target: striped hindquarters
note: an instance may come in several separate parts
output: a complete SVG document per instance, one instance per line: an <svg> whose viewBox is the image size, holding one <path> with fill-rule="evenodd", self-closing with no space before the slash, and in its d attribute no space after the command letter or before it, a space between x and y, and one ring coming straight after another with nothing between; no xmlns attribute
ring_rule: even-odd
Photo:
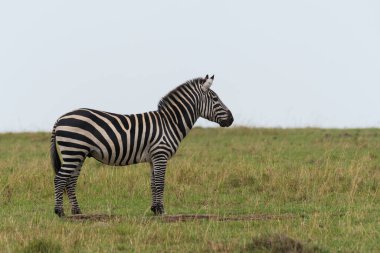
<svg viewBox="0 0 380 253"><path fill-rule="evenodd" d="M162 134L161 125L161 120L158 112L149 112L140 114L124 115L110 113L89 109L79 109L64 115L58 120L56 130L56 140L62 155L62 158L65 162L65 158L83 160L87 156L91 156L100 161L106 164L113 165L125 165L148 161L148 155L149 149L159 138Z"/></svg>

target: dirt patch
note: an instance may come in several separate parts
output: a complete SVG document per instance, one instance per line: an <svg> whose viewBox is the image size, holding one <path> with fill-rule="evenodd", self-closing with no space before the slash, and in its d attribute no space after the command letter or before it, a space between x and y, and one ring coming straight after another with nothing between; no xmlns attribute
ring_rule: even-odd
<svg viewBox="0 0 380 253"><path fill-rule="evenodd" d="M285 235L279 234L273 234L275 235L270 235L253 238L251 245L250 243L247 248L245 248L243 252L256 252L256 251L260 252L265 251L263 252L284 253L321 253L326 251L318 247L303 243L297 240L291 238Z"/></svg>
<svg viewBox="0 0 380 253"><path fill-rule="evenodd" d="M114 219L118 217L114 215L102 214L76 214L78 215L73 215L65 216L64 219L71 221L109 221Z"/></svg>
<svg viewBox="0 0 380 253"><path fill-rule="evenodd" d="M201 220L224 221L250 221L277 220L290 219L301 218L304 216L298 216L291 214L278 214L280 215L263 214L243 215L239 216L235 215L231 216L224 216L204 214L181 214L177 215L166 215L155 217L146 217L148 221L157 218L162 221L170 223L177 222L183 222ZM63 219L70 221L81 221L104 222L117 219L119 217L115 215L103 214L79 214L77 215L73 215L65 216Z"/></svg>
<svg viewBox="0 0 380 253"><path fill-rule="evenodd" d="M165 222L180 222L200 220L226 221L247 221L251 220L253 221L258 220L256 221L269 220L274 220L291 219L303 217L290 214L275 215L265 214L244 215L242 216L223 216L203 214L182 214L180 215L165 215L160 218Z"/></svg>

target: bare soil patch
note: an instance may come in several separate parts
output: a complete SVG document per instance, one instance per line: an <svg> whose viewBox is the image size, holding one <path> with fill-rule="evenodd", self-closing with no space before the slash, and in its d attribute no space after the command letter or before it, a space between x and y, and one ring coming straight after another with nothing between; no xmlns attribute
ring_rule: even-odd
<svg viewBox="0 0 380 253"><path fill-rule="evenodd" d="M71 221L109 221L114 219L118 216L106 214L76 214L78 215L73 215L65 216L64 219Z"/></svg>
<svg viewBox="0 0 380 253"><path fill-rule="evenodd" d="M246 221L253 220L251 221L258 220L256 221L268 220L272 220L291 219L303 217L290 214L273 215L269 214L257 214L237 216L223 216L204 214L181 214L179 215L165 215L160 218L165 222L180 222L200 220L226 221Z"/></svg>
<svg viewBox="0 0 380 253"><path fill-rule="evenodd" d="M245 252L264 252L285 253L322 253L326 251L316 246L313 246L308 243L304 243L295 239L294 239L282 234L272 234L274 235L269 235L253 238L252 242L248 245L249 246L242 251Z"/></svg>
<svg viewBox="0 0 380 253"><path fill-rule="evenodd" d="M252 221L277 220L290 219L300 218L304 217L291 214L280 214L276 215L272 214L261 214L243 215L237 216L239 215L224 216L205 214L180 214L178 215L166 215L155 217L147 217L146 216L147 220L156 219L156 218L164 222L170 223L179 222L188 222L200 220L225 221ZM119 216L107 214L79 214L77 215L69 215L62 218L69 221L81 221L104 222L116 219Z"/></svg>

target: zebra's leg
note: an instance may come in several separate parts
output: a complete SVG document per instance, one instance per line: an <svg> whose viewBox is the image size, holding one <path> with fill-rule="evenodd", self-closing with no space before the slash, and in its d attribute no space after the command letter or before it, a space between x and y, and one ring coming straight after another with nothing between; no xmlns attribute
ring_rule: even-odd
<svg viewBox="0 0 380 253"><path fill-rule="evenodd" d="M64 216L63 203L63 194L66 189L69 197L71 203L72 198L72 194L68 191L71 187L74 192L74 198L75 196L75 192L76 180L79 174L80 169L83 162L83 158L69 158L66 154L62 154L63 163L60 169L56 175L54 180L55 188L55 207L54 212L60 217ZM68 184L71 186L67 189ZM75 184L69 184L73 182Z"/></svg>
<svg viewBox="0 0 380 253"><path fill-rule="evenodd" d="M77 181L79 176L79 172L74 175L71 176L68 181L66 186L66 190L71 206L71 212L73 215L77 214L81 214L81 212L76 196L75 188L76 190Z"/></svg>
<svg viewBox="0 0 380 253"><path fill-rule="evenodd" d="M150 164L151 168L151 181L150 183L152 196L152 200L151 211L155 213L156 213L156 190L154 176L154 169L152 161Z"/></svg>
<svg viewBox="0 0 380 253"><path fill-rule="evenodd" d="M54 212L60 217L64 216L63 203L63 196L64 190L68 180L68 177L67 177L57 174L54 179L55 195L55 205Z"/></svg>
<svg viewBox="0 0 380 253"><path fill-rule="evenodd" d="M163 194L164 192L165 175L167 162L167 159L163 157L160 157L153 160L153 174L152 176L154 180L153 185L154 183L155 194L151 197L153 197L153 205L151 209L154 213L155 215L159 215L164 214Z"/></svg>

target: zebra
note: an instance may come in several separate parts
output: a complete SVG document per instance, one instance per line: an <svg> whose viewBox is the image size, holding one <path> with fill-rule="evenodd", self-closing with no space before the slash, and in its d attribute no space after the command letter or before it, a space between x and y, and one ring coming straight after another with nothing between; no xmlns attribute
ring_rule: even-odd
<svg viewBox="0 0 380 253"><path fill-rule="evenodd" d="M63 203L63 195L65 191L70 201L72 214L82 214L78 203L75 190L82 165L87 157L91 157L107 165L122 166L146 162L151 164L150 183L152 198L151 211L156 215L164 214L164 207L163 200L165 173L168 160L175 154L180 143L190 131L199 117L218 123L222 127L229 127L234 121L231 111L227 108L214 91L210 89L214 79L214 75L210 77L206 74L206 77L195 78L184 83L171 91L159 101L158 110L137 114L124 115L84 108L79 109L66 113L57 120L52 130L50 150L51 161L55 173L54 182L55 205L54 212L60 217L64 216Z"/></svg>

